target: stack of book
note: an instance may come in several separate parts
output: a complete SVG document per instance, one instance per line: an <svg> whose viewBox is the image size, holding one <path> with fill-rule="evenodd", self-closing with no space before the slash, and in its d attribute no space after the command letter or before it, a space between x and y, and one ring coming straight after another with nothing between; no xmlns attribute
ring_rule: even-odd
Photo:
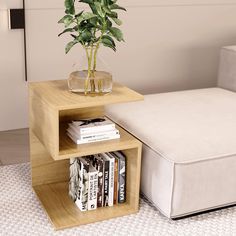
<svg viewBox="0 0 236 236"><path fill-rule="evenodd" d="M69 194L70 196L81 211L94 210L100 207L112 206L115 204L124 203L126 200L126 156L121 152L117 151L117 152L102 153L97 155L74 158L70 158L70 171Z"/></svg>
<svg viewBox="0 0 236 236"><path fill-rule="evenodd" d="M95 142L108 140L121 138L120 137L119 130L115 128L115 123L114 123L106 117L102 117L100 118L81 120L76 120L69 123L69 126L67 130L67 135L77 144L81 144Z"/></svg>

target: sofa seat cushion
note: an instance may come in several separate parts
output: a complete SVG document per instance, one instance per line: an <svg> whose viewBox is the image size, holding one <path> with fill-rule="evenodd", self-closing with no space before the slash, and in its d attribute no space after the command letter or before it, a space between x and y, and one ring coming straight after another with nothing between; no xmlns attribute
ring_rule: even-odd
<svg viewBox="0 0 236 236"><path fill-rule="evenodd" d="M166 93L149 95L145 95L145 101L126 104L116 105L107 108L107 115L117 123L125 128L142 141L144 145L141 188L142 192L167 216L171 218L178 217L235 203L236 198L236 93L219 88L211 88L207 89L203 89Z"/></svg>

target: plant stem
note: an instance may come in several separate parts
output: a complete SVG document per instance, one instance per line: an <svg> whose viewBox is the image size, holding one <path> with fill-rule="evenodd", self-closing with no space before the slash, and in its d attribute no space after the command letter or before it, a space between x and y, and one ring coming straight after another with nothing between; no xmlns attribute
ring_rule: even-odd
<svg viewBox="0 0 236 236"><path fill-rule="evenodd" d="M92 73L91 68L93 56L93 45L91 45L90 53L88 63L88 77L91 77Z"/></svg>
<svg viewBox="0 0 236 236"><path fill-rule="evenodd" d="M94 58L93 63L94 61L93 68L93 74L95 72L97 64L97 53L102 39L103 33L102 33L97 43L94 53Z"/></svg>
<svg viewBox="0 0 236 236"><path fill-rule="evenodd" d="M85 52L86 50L86 55L88 64L88 68L89 66L89 62L90 58L88 50L88 47L84 46ZM88 74L89 72L89 68L88 69Z"/></svg>
<svg viewBox="0 0 236 236"><path fill-rule="evenodd" d="M93 68L93 74L95 72L97 64L97 53L99 48L100 42L98 42L95 49L94 54L94 59L93 63L94 61Z"/></svg>

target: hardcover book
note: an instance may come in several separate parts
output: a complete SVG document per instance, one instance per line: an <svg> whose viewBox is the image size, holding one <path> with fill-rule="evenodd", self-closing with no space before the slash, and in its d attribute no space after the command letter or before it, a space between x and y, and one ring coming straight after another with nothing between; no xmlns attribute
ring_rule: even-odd
<svg viewBox="0 0 236 236"><path fill-rule="evenodd" d="M80 134L82 134L94 132L99 132L111 130L115 129L115 124L110 120L106 117L101 117L92 119L87 119L72 121L72 124L79 130Z"/></svg>
<svg viewBox="0 0 236 236"><path fill-rule="evenodd" d="M88 195L89 175L88 177L89 169L89 161L82 157L80 158L79 159L79 183L81 191L79 193L75 202L81 211L86 211L88 208Z"/></svg>
<svg viewBox="0 0 236 236"><path fill-rule="evenodd" d="M93 165L96 169L98 172L98 183L97 200L97 207L103 207L104 197L104 163L102 158L100 154L95 154L97 155L94 155Z"/></svg>
<svg viewBox="0 0 236 236"><path fill-rule="evenodd" d="M89 180L88 193L88 210L93 210L97 209L97 199L98 181L98 172L94 166L93 167L92 162L93 161L89 160L90 161L89 172L88 177L89 175L88 182Z"/></svg>
<svg viewBox="0 0 236 236"><path fill-rule="evenodd" d="M117 204L118 202L118 185L119 187L118 183L119 185L118 180L119 176L118 169L118 164L119 166L118 160L119 159L115 158L114 174L114 202L113 200L114 204Z"/></svg>
<svg viewBox="0 0 236 236"><path fill-rule="evenodd" d="M106 153L107 157L108 155L109 161L109 189L108 204L109 206L113 206L114 198L114 172L115 160L114 156L110 153Z"/></svg>
<svg viewBox="0 0 236 236"><path fill-rule="evenodd" d="M109 172L110 162L108 157L103 153L101 154L103 159L104 165L104 195L103 206L108 206L109 192Z"/></svg>
<svg viewBox="0 0 236 236"><path fill-rule="evenodd" d="M118 203L124 203L126 200L126 156L121 152L116 151L114 153L117 157L119 160L118 162L119 164L118 168L119 174L118 180L119 184L118 193Z"/></svg>
<svg viewBox="0 0 236 236"><path fill-rule="evenodd" d="M79 128L74 127L74 125L70 124L69 123L69 128L66 130L78 139L84 140L93 138L107 136L113 136L117 134L119 134L119 130L115 128L111 130L95 132L81 134L78 129Z"/></svg>
<svg viewBox="0 0 236 236"><path fill-rule="evenodd" d="M69 189L69 194L73 201L75 202L77 198L77 197L80 193L81 189L80 190L81 186L79 184L79 173L80 169L79 162L78 158L70 158L70 172Z"/></svg>
<svg viewBox="0 0 236 236"><path fill-rule="evenodd" d="M73 143L79 144L83 144L96 142L110 140L115 139L119 139L120 137L120 135L119 134L111 135L105 135L98 137L96 136L81 140L79 139L75 136L74 135L71 131L69 133L67 130L67 135L75 142Z"/></svg>

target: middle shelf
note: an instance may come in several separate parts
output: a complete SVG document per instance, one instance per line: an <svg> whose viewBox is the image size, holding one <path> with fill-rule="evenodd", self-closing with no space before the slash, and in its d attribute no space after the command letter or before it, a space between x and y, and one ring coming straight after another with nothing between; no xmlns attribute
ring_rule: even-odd
<svg viewBox="0 0 236 236"><path fill-rule="evenodd" d="M77 145L70 139L66 133L66 130L68 126L68 124L64 122L61 122L59 126L59 153L58 160L66 159L74 157L91 155L94 154L113 151L133 148L134 147L138 145L139 141L132 136L132 135L122 128L116 124L116 128L119 130L120 134L120 139L111 140L92 143L86 144L81 144Z"/></svg>

